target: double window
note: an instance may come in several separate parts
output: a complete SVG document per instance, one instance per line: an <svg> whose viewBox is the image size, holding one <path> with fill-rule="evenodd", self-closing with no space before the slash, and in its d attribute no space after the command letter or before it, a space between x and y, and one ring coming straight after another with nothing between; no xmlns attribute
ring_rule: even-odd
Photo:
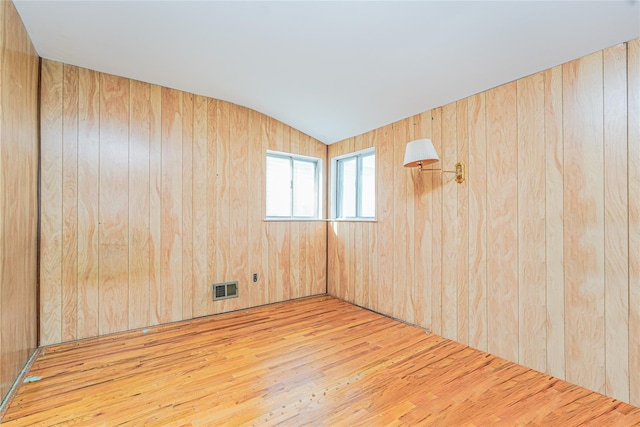
<svg viewBox="0 0 640 427"><path fill-rule="evenodd" d="M266 161L266 219L320 219L322 210L322 191L323 185L322 168L322 159L268 150ZM375 147L333 158L331 162L331 218L338 219L371 220L375 218L376 208L376 185L375 181L376 171Z"/></svg>
<svg viewBox="0 0 640 427"><path fill-rule="evenodd" d="M337 157L332 159L332 204L332 217L342 219L375 219L375 208L376 204L375 197L375 148L364 150Z"/></svg>
<svg viewBox="0 0 640 427"><path fill-rule="evenodd" d="M320 219L322 190L322 159L296 155L268 150L267 154L266 171L266 218L281 219Z"/></svg>

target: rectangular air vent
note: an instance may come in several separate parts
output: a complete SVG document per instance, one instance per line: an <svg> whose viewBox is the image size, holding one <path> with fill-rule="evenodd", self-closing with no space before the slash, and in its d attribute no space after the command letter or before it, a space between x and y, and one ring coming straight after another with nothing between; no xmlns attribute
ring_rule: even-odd
<svg viewBox="0 0 640 427"><path fill-rule="evenodd" d="M238 297L238 284L237 280L232 282L219 283L213 285L213 300L218 300Z"/></svg>

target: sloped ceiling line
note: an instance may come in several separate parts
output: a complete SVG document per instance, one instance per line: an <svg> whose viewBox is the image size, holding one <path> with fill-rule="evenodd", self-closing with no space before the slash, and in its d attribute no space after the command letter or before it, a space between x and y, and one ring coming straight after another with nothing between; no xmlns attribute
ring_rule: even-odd
<svg viewBox="0 0 640 427"><path fill-rule="evenodd" d="M420 112L428 110L619 43L640 37L640 3L636 1L484 1L294 2L88 1L14 1L40 57L173 88L243 105L273 117L328 144L357 135Z"/></svg>

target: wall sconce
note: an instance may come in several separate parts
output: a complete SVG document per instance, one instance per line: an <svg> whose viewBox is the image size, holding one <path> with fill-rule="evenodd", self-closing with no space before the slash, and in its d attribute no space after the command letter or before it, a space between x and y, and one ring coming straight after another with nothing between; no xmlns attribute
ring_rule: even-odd
<svg viewBox="0 0 640 427"><path fill-rule="evenodd" d="M404 167L417 167L422 171L440 171L443 173L456 173L456 182L461 183L465 181L465 168L463 163L459 162L455 164L455 170L431 169L426 169L423 167L437 162L440 160L431 140L429 139L419 139L407 143L405 151L404 163Z"/></svg>

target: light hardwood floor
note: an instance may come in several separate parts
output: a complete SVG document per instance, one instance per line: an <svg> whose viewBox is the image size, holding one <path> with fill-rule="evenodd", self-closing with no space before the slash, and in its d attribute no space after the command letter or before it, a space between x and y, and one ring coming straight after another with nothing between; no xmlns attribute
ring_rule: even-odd
<svg viewBox="0 0 640 427"><path fill-rule="evenodd" d="M640 425L640 409L443 338L328 296L319 296L146 329L44 348L27 375L41 380L21 384L4 418L5 425L145 425L329 425L336 426L375 425L435 425L439 426L478 425L527 425L576 426Z"/></svg>

